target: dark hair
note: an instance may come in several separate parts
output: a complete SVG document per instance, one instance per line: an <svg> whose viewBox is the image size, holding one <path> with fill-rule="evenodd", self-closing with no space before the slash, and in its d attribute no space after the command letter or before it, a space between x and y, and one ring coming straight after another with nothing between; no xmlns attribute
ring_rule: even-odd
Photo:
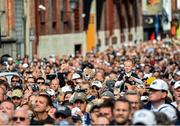
<svg viewBox="0 0 180 126"><path fill-rule="evenodd" d="M112 112L113 110L114 99L106 99L100 106L100 108L111 108Z"/></svg>
<svg viewBox="0 0 180 126"><path fill-rule="evenodd" d="M53 106L51 98L46 94L39 94L39 97L43 97L47 99L47 106Z"/></svg>
<svg viewBox="0 0 180 126"><path fill-rule="evenodd" d="M36 80L37 83L37 80L43 80L45 83L45 79L42 77L38 77Z"/></svg>

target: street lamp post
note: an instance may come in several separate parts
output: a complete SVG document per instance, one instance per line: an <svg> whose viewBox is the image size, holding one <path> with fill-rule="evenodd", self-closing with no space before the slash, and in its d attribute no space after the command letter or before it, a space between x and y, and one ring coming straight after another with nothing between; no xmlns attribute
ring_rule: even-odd
<svg viewBox="0 0 180 126"><path fill-rule="evenodd" d="M1 47L1 16L6 12L4 10L0 10L0 49Z"/></svg>

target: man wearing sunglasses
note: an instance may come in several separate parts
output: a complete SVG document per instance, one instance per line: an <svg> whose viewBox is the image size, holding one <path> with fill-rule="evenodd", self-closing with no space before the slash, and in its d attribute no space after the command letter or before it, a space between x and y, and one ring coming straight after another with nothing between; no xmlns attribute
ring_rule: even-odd
<svg viewBox="0 0 180 126"><path fill-rule="evenodd" d="M20 108L21 109L17 109L14 114L12 118L12 122L13 126L23 126L21 125L25 126L29 126L30 124L30 117L31 117L28 112L28 110Z"/></svg>

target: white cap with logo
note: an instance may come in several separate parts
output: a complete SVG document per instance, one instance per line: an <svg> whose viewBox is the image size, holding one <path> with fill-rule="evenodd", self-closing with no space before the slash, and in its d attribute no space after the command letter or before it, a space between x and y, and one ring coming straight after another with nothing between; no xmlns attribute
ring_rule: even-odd
<svg viewBox="0 0 180 126"><path fill-rule="evenodd" d="M154 80L151 84L149 88L151 89L158 90L163 90L168 92L169 90L168 84L163 80L161 79L158 79Z"/></svg>
<svg viewBox="0 0 180 126"><path fill-rule="evenodd" d="M176 81L178 82L175 82L174 87L174 89L176 89L180 87L180 81Z"/></svg>
<svg viewBox="0 0 180 126"><path fill-rule="evenodd" d="M143 109L136 111L133 116L132 121L133 124L140 124L143 125L141 124L148 125L156 125L157 124L155 116L153 112L149 110Z"/></svg>

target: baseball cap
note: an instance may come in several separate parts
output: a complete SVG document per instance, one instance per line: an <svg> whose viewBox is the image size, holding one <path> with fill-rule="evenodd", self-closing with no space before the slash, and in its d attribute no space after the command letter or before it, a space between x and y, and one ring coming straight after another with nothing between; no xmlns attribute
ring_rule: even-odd
<svg viewBox="0 0 180 126"><path fill-rule="evenodd" d="M177 71L175 74L175 75L180 76L180 71Z"/></svg>
<svg viewBox="0 0 180 126"><path fill-rule="evenodd" d="M23 95L22 91L20 89L16 89L12 91L12 93L11 97L17 97L21 98Z"/></svg>
<svg viewBox="0 0 180 126"><path fill-rule="evenodd" d="M81 92L76 92L74 95L73 100L73 104L76 100L80 100L86 102L87 99L85 94Z"/></svg>
<svg viewBox="0 0 180 126"><path fill-rule="evenodd" d="M59 117L57 116L65 116L66 117L71 116L71 111L68 107L62 106L60 106L56 109L55 116Z"/></svg>
<svg viewBox="0 0 180 126"><path fill-rule="evenodd" d="M149 87L150 89L159 90L163 90L168 92L169 88L168 90L168 85L164 80L160 79L157 79L153 81Z"/></svg>
<svg viewBox="0 0 180 126"><path fill-rule="evenodd" d="M132 122L134 125L137 124L152 125L156 125L157 124L155 116L153 112L149 110L143 109L136 111L133 116L132 121Z"/></svg>
<svg viewBox="0 0 180 126"><path fill-rule="evenodd" d="M175 121L177 118L176 111L171 105L167 104L162 104L158 109L158 111L164 113L171 121Z"/></svg>
<svg viewBox="0 0 180 126"><path fill-rule="evenodd" d="M72 91L72 89L69 85L65 85L67 86L62 87L62 92Z"/></svg>
<svg viewBox="0 0 180 126"><path fill-rule="evenodd" d="M115 98L113 93L112 92L107 90L108 91L106 91L101 94L101 98L103 96L107 96L107 97L115 99L113 98Z"/></svg>
<svg viewBox="0 0 180 126"><path fill-rule="evenodd" d="M50 89L46 90L46 93L50 96L54 96L55 95L55 91L53 89Z"/></svg>
<svg viewBox="0 0 180 126"><path fill-rule="evenodd" d="M155 80L157 79L154 77L149 77L146 81L146 85L149 85Z"/></svg>
<svg viewBox="0 0 180 126"><path fill-rule="evenodd" d="M75 73L72 75L72 80L78 79L82 77L78 74L76 73Z"/></svg>
<svg viewBox="0 0 180 126"><path fill-rule="evenodd" d="M174 89L176 89L180 87L180 81L176 81L178 82L175 82L174 87Z"/></svg>
<svg viewBox="0 0 180 126"><path fill-rule="evenodd" d="M98 88L102 88L102 83L100 81L96 80L97 81L93 81L91 85L93 86L97 86Z"/></svg>

